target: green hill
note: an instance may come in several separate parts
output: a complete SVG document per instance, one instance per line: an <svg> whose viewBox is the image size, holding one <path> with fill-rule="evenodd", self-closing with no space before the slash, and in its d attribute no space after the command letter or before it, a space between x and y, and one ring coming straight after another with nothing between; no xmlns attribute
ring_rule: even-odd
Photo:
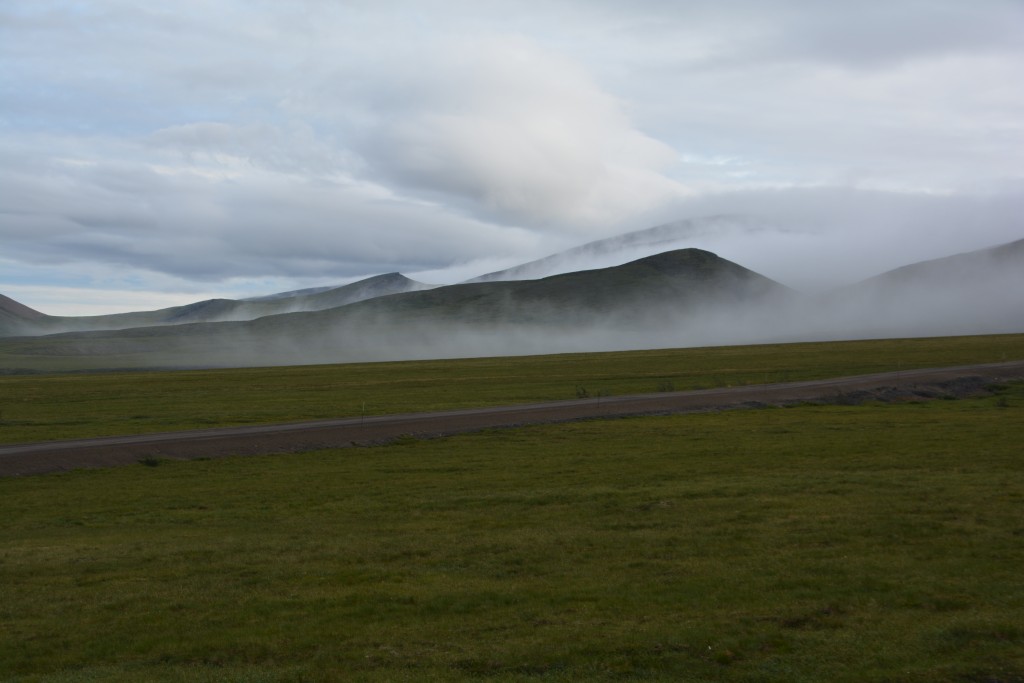
<svg viewBox="0 0 1024 683"><path fill-rule="evenodd" d="M794 292L771 280L709 252L697 249L682 249L644 258L620 266L561 274L536 280L502 281L462 284L368 301L346 308L345 314L385 314L443 319L450 322L555 324L601 316L605 318L615 317L626 321L646 315L651 310L678 316L698 306L717 306L746 303L762 298L793 296Z"/></svg>

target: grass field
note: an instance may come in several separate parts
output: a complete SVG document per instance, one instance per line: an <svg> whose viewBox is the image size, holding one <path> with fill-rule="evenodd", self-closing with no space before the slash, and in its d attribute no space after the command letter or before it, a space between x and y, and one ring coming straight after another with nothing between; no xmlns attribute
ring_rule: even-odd
<svg viewBox="0 0 1024 683"><path fill-rule="evenodd" d="M1012 385L991 397L917 404L800 407L572 423L309 454L182 462L0 480L0 680L20 682L176 681L767 681L1018 682L1024 680L1024 458L1021 453L1024 385Z"/></svg>
<svg viewBox="0 0 1024 683"><path fill-rule="evenodd" d="M638 393L796 380L934 366L994 362L1024 358L1024 335L987 336L768 345L545 356L197 371L23 375L0 375L0 443L186 429L457 408L575 398L581 390L592 396Z"/></svg>

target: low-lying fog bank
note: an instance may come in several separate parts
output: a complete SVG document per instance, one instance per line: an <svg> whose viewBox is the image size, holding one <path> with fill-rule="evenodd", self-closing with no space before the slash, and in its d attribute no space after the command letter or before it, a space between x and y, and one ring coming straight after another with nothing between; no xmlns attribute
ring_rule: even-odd
<svg viewBox="0 0 1024 683"><path fill-rule="evenodd" d="M668 252L611 268L569 273L538 280L488 282L409 291L368 298L333 308L267 316L244 322L170 324L119 330L77 332L0 340L0 368L39 368L58 357L72 367L78 358L85 367L205 367L349 362L538 354L868 338L936 336L1024 332L1024 244L1024 239L1001 247L908 266L821 296L800 293L711 253L695 249Z"/></svg>

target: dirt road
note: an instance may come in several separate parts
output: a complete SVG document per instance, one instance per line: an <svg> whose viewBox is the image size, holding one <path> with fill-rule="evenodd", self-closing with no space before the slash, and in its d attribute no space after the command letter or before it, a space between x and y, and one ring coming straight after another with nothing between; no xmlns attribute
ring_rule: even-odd
<svg viewBox="0 0 1024 683"><path fill-rule="evenodd" d="M915 390L966 382L968 387L1009 379L1024 379L1024 360L1003 363L903 371L810 381L730 387L705 390L608 397L439 412L390 415L296 423L197 430L0 446L0 476L21 476L81 468L123 465L149 458L187 459L290 452L382 443L406 435L421 437L439 436L484 429L595 418L650 414L680 413L815 400L842 400L856 397L857 392L876 392L885 389L892 395L912 397Z"/></svg>

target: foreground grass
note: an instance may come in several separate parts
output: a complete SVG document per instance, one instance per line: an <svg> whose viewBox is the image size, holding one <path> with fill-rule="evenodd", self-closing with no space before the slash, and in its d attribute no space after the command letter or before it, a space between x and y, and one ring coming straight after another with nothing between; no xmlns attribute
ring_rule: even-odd
<svg viewBox="0 0 1024 683"><path fill-rule="evenodd" d="M0 376L0 443L6 443L352 416L447 409L575 398L578 393L612 395L808 379L922 367L994 362L1024 358L1024 334L964 337L792 344L458 360L196 371Z"/></svg>
<svg viewBox="0 0 1024 683"><path fill-rule="evenodd" d="M311 454L182 462L0 481L0 680L24 682L146 681L645 680L789 681L1024 681L1024 516L1024 461L1020 449L1024 386L1015 385L996 397L891 406L805 407L564 424Z"/></svg>

